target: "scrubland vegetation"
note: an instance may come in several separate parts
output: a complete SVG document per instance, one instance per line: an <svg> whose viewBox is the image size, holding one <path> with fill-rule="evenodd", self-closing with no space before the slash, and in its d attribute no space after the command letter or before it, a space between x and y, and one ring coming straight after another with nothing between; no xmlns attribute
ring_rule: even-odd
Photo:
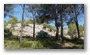
<svg viewBox="0 0 90 55"><path fill-rule="evenodd" d="M7 49L84 49L84 37L85 39L84 32L84 5L82 4L5 4L4 7L4 20L5 18L4 23L4 48ZM24 30L23 32L24 27L29 26L29 24L32 24L33 26L32 28L33 32L33 36L23 36L23 34ZM14 31L14 27L15 27L17 23L20 23L21 24L19 33L20 33L19 37L18 35L13 35L12 32ZM37 32L40 33L40 35L36 35L35 33L36 29L36 25L40 25L44 27L43 28L42 30L43 32L43 36L42 34L41 36L41 32ZM55 36L50 35L49 32L53 32L54 32L54 35ZM18 11L20 12L20 16L18 16L19 14L19 12L17 16L14 15L17 14L17 10ZM48 32L44 32L43 30L49 30L48 31ZM66 29L67 33L65 35L65 31ZM7 17L9 17L8 21L7 18ZM65 36L69 36L69 38L67 37ZM67 28L64 27L67 26ZM25 19L28 18L30 19ZM82 23L81 21L82 19ZM53 33L50 33L52 34L53 34ZM18 6L18 9L17 8Z"/></svg>

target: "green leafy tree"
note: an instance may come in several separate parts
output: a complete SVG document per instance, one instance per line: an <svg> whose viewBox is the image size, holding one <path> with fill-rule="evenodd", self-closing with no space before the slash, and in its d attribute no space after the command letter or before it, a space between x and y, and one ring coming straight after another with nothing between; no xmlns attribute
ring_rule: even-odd
<svg viewBox="0 0 90 55"><path fill-rule="evenodd" d="M34 21L30 19L29 20L25 20L24 23L25 25L32 24L33 24Z"/></svg>
<svg viewBox="0 0 90 55"><path fill-rule="evenodd" d="M43 23L43 29L49 28L47 27L49 26L45 23Z"/></svg>
<svg viewBox="0 0 90 55"><path fill-rule="evenodd" d="M8 24L12 24L11 25L13 28L18 21L17 17L13 17L8 20Z"/></svg>
<svg viewBox="0 0 90 55"><path fill-rule="evenodd" d="M84 26L81 25L79 26L80 32L84 31Z"/></svg>
<svg viewBox="0 0 90 55"><path fill-rule="evenodd" d="M15 13L14 8L17 6L13 4L4 4L4 17L9 16L10 17L14 16L11 14Z"/></svg>
<svg viewBox="0 0 90 55"><path fill-rule="evenodd" d="M54 27L50 25L48 25L49 30L50 32L55 31L55 27Z"/></svg>
<svg viewBox="0 0 90 55"><path fill-rule="evenodd" d="M79 26L79 22L78 22L80 18L78 18L79 15L84 13L84 5L82 4L71 4L69 7L68 11L69 10L68 14L69 12L70 20L68 21L72 21L72 19L75 23L78 35L78 38L80 38L80 33Z"/></svg>
<svg viewBox="0 0 90 55"><path fill-rule="evenodd" d="M84 26L80 25L79 28L80 32L80 36L83 37L84 37Z"/></svg>
<svg viewBox="0 0 90 55"><path fill-rule="evenodd" d="M28 10L31 14L32 12L33 24L33 40L35 40L35 26L37 15L39 7L39 4L29 4L28 7L29 9Z"/></svg>
<svg viewBox="0 0 90 55"><path fill-rule="evenodd" d="M72 37L70 38L74 38L76 33L77 33L76 26L74 22L70 22L72 23L69 23L68 28L69 29L68 34Z"/></svg>
<svg viewBox="0 0 90 55"><path fill-rule="evenodd" d="M19 20L18 23L21 23L22 21L23 20Z"/></svg>
<svg viewBox="0 0 90 55"><path fill-rule="evenodd" d="M4 23L4 30L8 24L5 20Z"/></svg>
<svg viewBox="0 0 90 55"><path fill-rule="evenodd" d="M41 14L41 17L40 18L42 23L47 22L48 23L49 22L50 24L51 21L55 21L56 33L56 41L60 40L59 39L58 32L59 34L59 27L58 22L59 24L58 19L59 21L58 16L58 11L57 13L58 9L58 6L60 5L52 4L42 4L41 7L43 9L40 10Z"/></svg>

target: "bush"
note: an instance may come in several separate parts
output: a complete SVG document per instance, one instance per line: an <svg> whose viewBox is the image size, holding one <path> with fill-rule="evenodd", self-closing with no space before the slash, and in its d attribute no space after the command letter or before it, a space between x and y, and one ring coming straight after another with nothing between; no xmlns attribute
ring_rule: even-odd
<svg viewBox="0 0 90 55"><path fill-rule="evenodd" d="M43 29L49 28L48 29L48 31L52 32L50 31L56 31L55 27L52 26L45 23L43 25Z"/></svg>
<svg viewBox="0 0 90 55"><path fill-rule="evenodd" d="M69 35L73 37L77 37L77 31L76 24L73 22L71 22L68 26L69 31L68 32ZM80 25L79 28L80 36L83 37L84 37L84 26Z"/></svg>
<svg viewBox="0 0 90 55"><path fill-rule="evenodd" d="M51 32L52 31L56 31L54 27L49 25L48 29L49 28L48 32L49 30Z"/></svg>
<svg viewBox="0 0 90 55"><path fill-rule="evenodd" d="M45 22L43 25L43 29L46 29L48 26Z"/></svg>
<svg viewBox="0 0 90 55"><path fill-rule="evenodd" d="M13 17L9 19L8 24L11 24L12 28L18 21L17 17Z"/></svg>
<svg viewBox="0 0 90 55"><path fill-rule="evenodd" d="M32 24L33 24L34 21L30 19L31 20L25 20L24 23L25 25Z"/></svg>
<svg viewBox="0 0 90 55"><path fill-rule="evenodd" d="M77 31L76 26L74 22L73 22L69 24L68 27L69 30L68 33L72 38L76 38L75 37L77 33Z"/></svg>
<svg viewBox="0 0 90 55"><path fill-rule="evenodd" d="M8 29L4 29L4 37L7 38L11 38L12 36L12 32Z"/></svg>
<svg viewBox="0 0 90 55"><path fill-rule="evenodd" d="M80 36L83 37L84 37L84 26L80 25L79 28L80 32Z"/></svg>
<svg viewBox="0 0 90 55"><path fill-rule="evenodd" d="M5 29L8 24L5 20L4 22L4 27Z"/></svg>
<svg viewBox="0 0 90 55"><path fill-rule="evenodd" d="M49 35L46 31L45 33L42 29L42 31L38 32L37 38L41 38L44 37L44 38L49 36Z"/></svg>
<svg viewBox="0 0 90 55"><path fill-rule="evenodd" d="M32 44L33 43L23 42L20 46L23 48L30 48Z"/></svg>
<svg viewBox="0 0 90 55"><path fill-rule="evenodd" d="M20 46L22 47L20 48L27 48L36 49L40 49L44 48L42 44L38 41L27 41L29 42L24 41Z"/></svg>
<svg viewBox="0 0 90 55"><path fill-rule="evenodd" d="M4 42L4 48L7 49L19 49L20 47L19 42L14 40L9 40L5 39Z"/></svg>

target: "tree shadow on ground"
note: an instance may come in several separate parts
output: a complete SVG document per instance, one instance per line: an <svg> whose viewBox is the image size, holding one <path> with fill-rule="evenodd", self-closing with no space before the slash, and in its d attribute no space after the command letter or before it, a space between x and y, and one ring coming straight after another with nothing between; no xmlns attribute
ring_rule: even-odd
<svg viewBox="0 0 90 55"><path fill-rule="evenodd" d="M57 45L55 38L56 40L55 36L52 36L48 34L48 33L43 31L42 29L39 33L38 31L38 35L36 37L36 41L39 41L44 47L45 48L53 49L57 49L62 48L62 46L58 44Z"/></svg>
<svg viewBox="0 0 90 55"><path fill-rule="evenodd" d="M65 46L64 48L64 44L61 44L61 37L59 43L58 43L54 40L56 39L55 36L52 36L47 33L48 32L40 31L37 36L36 40L39 41L41 42L39 43L43 43L42 44L45 48L54 49L77 49L82 48L83 50L84 46L84 40L76 38L70 39L64 37L65 40L64 43L69 43L67 44L71 43L73 43L69 45L75 44L72 46ZM76 46L79 45L80 45L80 47ZM44 34L39 34L42 33Z"/></svg>
<svg viewBox="0 0 90 55"><path fill-rule="evenodd" d="M66 49L84 49L84 39L80 39L76 38L69 39L64 37L65 41L63 42L70 44L72 46L64 47Z"/></svg>
<svg viewBox="0 0 90 55"><path fill-rule="evenodd" d="M64 37L66 43L67 42L71 42L75 44L84 44L84 40L83 39L75 38L69 39Z"/></svg>
<svg viewBox="0 0 90 55"><path fill-rule="evenodd" d="M84 40L81 39L75 38L73 39L64 38L65 40L64 43L72 43L76 45L70 46L71 44L69 46L64 46L63 44L61 44L61 38L60 38L60 41L58 43L56 42L56 37L55 36L52 36L50 35L46 32L42 30L39 32L38 33L34 42L32 36L23 36L22 40L23 42L22 45L21 44L19 48L33 48L33 49L83 49L84 48ZM9 43L7 42L9 40L9 41L12 41L12 43L14 43L15 44L16 43L17 44L17 41L19 41L19 38L20 36L14 36L12 34L9 30L4 30L4 37L5 37L5 40L7 38L8 40L6 40L6 43ZM11 34L6 35L5 33L9 33L10 32ZM10 37L12 37L13 36L13 38L11 40ZM80 45L80 47L78 47L77 45ZM14 41L16 41L15 43ZM10 45L7 45L10 46ZM19 43L19 42L18 42ZM12 45L13 46L13 45ZM13 48L13 47L12 48Z"/></svg>

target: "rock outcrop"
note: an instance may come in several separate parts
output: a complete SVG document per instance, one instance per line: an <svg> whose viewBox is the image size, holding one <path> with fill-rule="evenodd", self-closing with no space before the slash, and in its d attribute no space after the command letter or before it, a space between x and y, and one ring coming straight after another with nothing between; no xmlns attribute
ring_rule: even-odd
<svg viewBox="0 0 90 55"><path fill-rule="evenodd" d="M52 31L50 32L48 31L48 28L45 29L43 29L43 26L42 25L35 25L35 36L40 35L40 36L47 36L47 37L55 36L56 35L56 32L55 31ZM29 36L32 37L33 36L33 24L28 24L28 25L23 27L23 32L22 32L23 33L22 36ZM14 28L13 28L14 30L12 32L13 35L20 36L20 31L21 31L21 23L18 23L14 26ZM64 33L63 34L64 34L64 37L71 39L71 36L68 35L68 29L63 29L63 31ZM6 26L6 28L11 28L11 24L9 24ZM59 35L62 34L59 32ZM84 39L83 37L82 39ZM59 30L60 31L60 30Z"/></svg>
<svg viewBox="0 0 90 55"><path fill-rule="evenodd" d="M11 28L11 24L9 24L5 27L7 28Z"/></svg>
<svg viewBox="0 0 90 55"><path fill-rule="evenodd" d="M23 30L22 34L23 32L23 36L31 36L32 38L33 34L33 24L29 24L28 26L24 26ZM43 32L45 32L52 36L55 36L55 32L49 32L48 30L44 30L42 25L35 25L35 35L39 35L37 34L43 30ZM14 28L14 32L13 30L12 33L14 35L20 36L21 27L21 23L17 23Z"/></svg>

